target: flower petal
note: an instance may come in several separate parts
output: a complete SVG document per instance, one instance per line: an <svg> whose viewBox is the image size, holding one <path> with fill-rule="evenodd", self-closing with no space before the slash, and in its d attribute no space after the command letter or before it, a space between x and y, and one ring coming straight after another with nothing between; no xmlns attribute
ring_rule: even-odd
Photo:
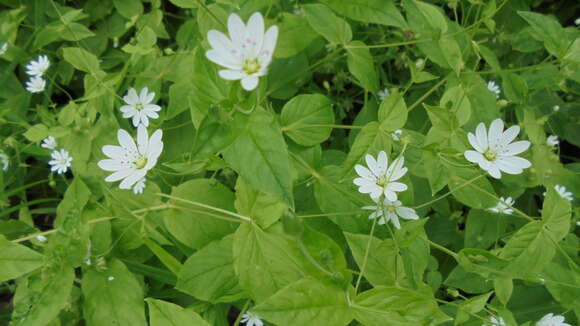
<svg viewBox="0 0 580 326"><path fill-rule="evenodd" d="M271 26L267 31L264 37L261 50L259 52L259 62L262 67L266 67L270 64L276 45L278 34L278 26Z"/></svg>
<svg viewBox="0 0 580 326"><path fill-rule="evenodd" d="M501 147L508 145L510 143L516 138L520 131L520 127L516 125L509 128L505 131L503 132L501 141L498 145Z"/></svg>
<svg viewBox="0 0 580 326"><path fill-rule="evenodd" d="M227 80L239 80L245 78L247 75L244 71L240 70L220 70L219 72L219 76L224 79Z"/></svg>
<svg viewBox="0 0 580 326"><path fill-rule="evenodd" d="M407 207L398 207L397 209L396 207L396 212L401 218L406 219L415 220L419 218L414 209Z"/></svg>
<svg viewBox="0 0 580 326"><path fill-rule="evenodd" d="M118 134L118 139L120 146L129 151L136 152L137 148L135 142L129 133L123 129L119 129Z"/></svg>
<svg viewBox="0 0 580 326"><path fill-rule="evenodd" d="M145 155L147 153L149 142L147 131L146 127L143 125L139 125L137 129L137 142L138 150L141 155Z"/></svg>
<svg viewBox="0 0 580 326"><path fill-rule="evenodd" d="M529 148L531 144L529 141L518 141L507 145L507 146L503 152L502 155L507 155L511 156L519 154L523 152Z"/></svg>
<svg viewBox="0 0 580 326"><path fill-rule="evenodd" d="M215 49L211 49L206 52L206 57L211 61L221 66L225 67L229 69L240 70L242 69L243 63L241 58L237 58L230 54L225 52L221 52Z"/></svg>
<svg viewBox="0 0 580 326"><path fill-rule="evenodd" d="M241 80L242 87L247 91L251 91L255 89L257 87L258 83L259 80L257 76L247 76Z"/></svg>
<svg viewBox="0 0 580 326"><path fill-rule="evenodd" d="M120 161L111 159L106 159L102 160L97 163L100 168L106 171L118 171L127 168L127 166L126 165L121 163Z"/></svg>
<svg viewBox="0 0 580 326"><path fill-rule="evenodd" d="M244 38L244 44L246 47L246 56L254 58L258 57L259 52L262 48L262 44L264 35L264 21L263 17L260 12L255 12L257 13L252 14L246 26L246 32Z"/></svg>
<svg viewBox="0 0 580 326"><path fill-rule="evenodd" d="M141 170L135 170L122 181L119 186L120 189L131 189L134 184L145 176L147 171L143 169L139 169Z"/></svg>
<svg viewBox="0 0 580 326"><path fill-rule="evenodd" d="M478 142L481 148L485 151L488 147L487 132L484 123L479 123L476 129L476 133L475 134Z"/></svg>
<svg viewBox="0 0 580 326"><path fill-rule="evenodd" d="M498 159L498 161L500 160L506 164L516 168L523 169L531 167L531 162L526 159L520 157L514 156L509 156L507 157L502 157Z"/></svg>
<svg viewBox="0 0 580 326"><path fill-rule="evenodd" d="M376 178L370 170L365 167L361 165L357 164L356 166L355 164L355 170L359 176L360 176L367 179L373 180Z"/></svg>
<svg viewBox="0 0 580 326"><path fill-rule="evenodd" d="M241 47L246 30L246 26L238 14L233 13L229 15L227 24L228 30L232 43L236 46Z"/></svg>
<svg viewBox="0 0 580 326"><path fill-rule="evenodd" d="M482 153L486 150L485 149L481 147L481 146L477 140L477 138L473 133L469 132L468 135L468 140L471 146L477 151Z"/></svg>
<svg viewBox="0 0 580 326"><path fill-rule="evenodd" d="M494 148L496 148L502 137L504 125L502 119L495 119L491 124L489 129L488 138L488 146Z"/></svg>
<svg viewBox="0 0 580 326"><path fill-rule="evenodd" d="M125 153L125 151L122 147L118 146L110 145L104 145L102 149L103 153L111 159L120 160L124 157Z"/></svg>
<svg viewBox="0 0 580 326"><path fill-rule="evenodd" d="M469 161L473 163L478 163L482 161L483 160L485 160L483 156L480 152L477 152L472 150L468 150L464 152L464 157Z"/></svg>
<svg viewBox="0 0 580 326"><path fill-rule="evenodd" d="M115 182L125 178L131 174L134 170L133 168L126 168L126 169L115 172L107 177L105 179L106 182Z"/></svg>

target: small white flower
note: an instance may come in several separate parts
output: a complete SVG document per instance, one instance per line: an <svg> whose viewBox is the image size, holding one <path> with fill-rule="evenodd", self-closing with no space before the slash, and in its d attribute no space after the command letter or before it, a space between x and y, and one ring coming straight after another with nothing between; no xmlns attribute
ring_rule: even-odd
<svg viewBox="0 0 580 326"><path fill-rule="evenodd" d="M246 324L246 326L262 326L264 325L262 321L259 316L251 312L247 311L242 315L241 322Z"/></svg>
<svg viewBox="0 0 580 326"><path fill-rule="evenodd" d="M134 195L135 194L142 194L146 185L146 178L142 178L142 179L136 182L133 188Z"/></svg>
<svg viewBox="0 0 580 326"><path fill-rule="evenodd" d="M4 55L6 52L8 48L8 43L6 42L1 42L0 45L0 56Z"/></svg>
<svg viewBox="0 0 580 326"><path fill-rule="evenodd" d="M564 199L569 200L567 201L572 201L574 197L572 192L568 191L567 190L563 185L555 185L554 188L557 193Z"/></svg>
<svg viewBox="0 0 580 326"><path fill-rule="evenodd" d="M36 235L36 240L40 242L46 242L47 240L47 238L46 237L42 235L38 235L37 237Z"/></svg>
<svg viewBox="0 0 580 326"><path fill-rule="evenodd" d="M389 89L385 87L384 89L379 90L377 94L380 100L382 101L390 95Z"/></svg>
<svg viewBox="0 0 580 326"><path fill-rule="evenodd" d="M489 318L491 325L484 324L481 326L506 326L506 324L503 318L502 317L496 318L492 316L492 317Z"/></svg>
<svg viewBox="0 0 580 326"><path fill-rule="evenodd" d="M546 142L549 146L554 147L558 146L559 145L559 141L558 136L554 135L550 135L549 137L548 135Z"/></svg>
<svg viewBox="0 0 580 326"><path fill-rule="evenodd" d="M112 276L109 276L107 279L109 282L114 280L116 278Z"/></svg>
<svg viewBox="0 0 580 326"><path fill-rule="evenodd" d="M499 98L501 91L499 85L496 84L495 81L489 81L487 85L488 90L492 92L496 95L496 98Z"/></svg>
<svg viewBox="0 0 580 326"><path fill-rule="evenodd" d="M421 69L425 63L424 59L420 58L416 60L415 63L416 68Z"/></svg>
<svg viewBox="0 0 580 326"><path fill-rule="evenodd" d="M391 201L397 201L397 196L396 192L400 192L404 191L408 188L406 184L394 181L398 180L405 175L408 169L403 167L404 161L404 157L400 157L394 160L390 166L388 164L388 156L384 151L380 151L376 160L372 155L367 154L365 158L368 168L358 164L354 166L356 171L360 177L353 179L355 185L359 186L358 191L362 193L368 193L376 203L383 194Z"/></svg>
<svg viewBox="0 0 580 326"><path fill-rule="evenodd" d="M145 178L147 172L155 166L160 155L163 149L162 134L162 130L157 130L149 137L146 129L142 124L137 127L137 144L128 132L122 129L118 130L118 141L121 146L105 145L102 149L103 153L110 158L99 161L98 165L102 170L114 172L104 180L108 182L115 182L123 179L119 186L120 189L130 189L141 180Z"/></svg>
<svg viewBox="0 0 580 326"><path fill-rule="evenodd" d="M558 105L554 105L552 108L552 109L554 112L558 112L560 110L560 106Z"/></svg>
<svg viewBox="0 0 580 326"><path fill-rule="evenodd" d="M10 164L10 161L8 156L4 153L0 151L0 166L2 166L2 170L5 171L7 171Z"/></svg>
<svg viewBox="0 0 580 326"><path fill-rule="evenodd" d="M514 211L511 207L515 204L515 201L510 197L500 197L500 199L495 207L492 207L488 209L489 211L501 214L511 215Z"/></svg>
<svg viewBox="0 0 580 326"><path fill-rule="evenodd" d="M45 55L40 55L37 61L32 60L29 63L26 67L27 70L26 73L31 76L36 77L42 77L43 75L49 67L50 66L50 62L47 56Z"/></svg>
<svg viewBox="0 0 580 326"><path fill-rule="evenodd" d="M147 128L149 124L148 118L156 119L160 116L156 113L161 110L161 107L155 104L151 104L155 96L155 92L148 93L148 88L146 87L141 90L139 96L134 88L130 88L127 93L123 98L126 104L119 109L123 112L123 118L132 118L132 122L135 128L140 124L143 124Z"/></svg>
<svg viewBox="0 0 580 326"><path fill-rule="evenodd" d="M51 167L51 171L55 171L59 174L65 173L71 165L73 158L69 156L69 152L64 149L59 150L54 150L51 154L52 160L48 162Z"/></svg>
<svg viewBox="0 0 580 326"><path fill-rule="evenodd" d="M488 131L486 131L485 124L481 123L477 126L475 134L468 132L468 139L470 144L477 151L469 150L465 151L464 155L467 160L473 163L477 163L479 167L486 171L493 177L497 179L501 179L501 172L509 174L521 174L525 168L529 168L531 164L528 160L516 156L529 148L531 144L529 141L518 141L511 143L517 136L520 130L519 126L513 126L509 128L504 132L504 123L501 119L497 119L492 122Z"/></svg>
<svg viewBox="0 0 580 326"><path fill-rule="evenodd" d="M373 210L374 212L369 215L369 219L379 218L378 223L379 225L383 225L390 221L398 230L401 227L399 217L405 219L411 220L415 220L419 218L415 210L411 208L402 206L401 202L397 200L395 201L391 201L385 198L382 206L364 206L363 209L368 210Z"/></svg>
<svg viewBox="0 0 580 326"><path fill-rule="evenodd" d="M542 317L542 319L536 323L536 326L572 326L569 324L565 323L565 319L563 316L559 315L554 315L553 313L549 313Z"/></svg>
<svg viewBox="0 0 580 326"><path fill-rule="evenodd" d="M54 150L58 146L56 141L54 137L52 136L47 136L42 142L40 146L43 148Z"/></svg>
<svg viewBox="0 0 580 326"><path fill-rule="evenodd" d="M578 18L576 18L574 22L576 26L580 26L580 17Z"/></svg>
<svg viewBox="0 0 580 326"><path fill-rule="evenodd" d="M256 12L249 18L247 26L237 14L230 14L227 25L230 38L216 30L210 30L207 35L208 40L212 48L206 52L206 57L211 61L228 69L220 70L219 73L220 77L227 80L241 80L242 87L248 91L254 90L257 86L259 81L259 77L266 75L275 48L278 35L278 30L277 26L271 26L264 34L264 19L260 13Z"/></svg>
<svg viewBox="0 0 580 326"><path fill-rule="evenodd" d="M400 136L402 135L403 131L400 129L399 129L395 130L395 131L391 133L391 136L394 141L400 141Z"/></svg>
<svg viewBox="0 0 580 326"><path fill-rule="evenodd" d="M26 90L30 92L31 93L38 93L43 92L46 86L46 81L41 77L31 77L26 83Z"/></svg>

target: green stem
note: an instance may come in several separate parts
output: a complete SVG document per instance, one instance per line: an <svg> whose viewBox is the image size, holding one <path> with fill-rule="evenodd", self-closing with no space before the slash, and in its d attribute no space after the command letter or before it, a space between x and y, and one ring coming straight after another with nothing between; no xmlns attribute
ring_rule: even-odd
<svg viewBox="0 0 580 326"><path fill-rule="evenodd" d="M474 182L480 178L486 176L482 174L472 179L467 181L459 186L453 190L450 191L439 197L425 203L419 205L411 208L416 210L430 205L448 196L457 191L470 184Z"/></svg>
<svg viewBox="0 0 580 326"><path fill-rule="evenodd" d="M354 293L356 294L358 291L359 286L365 271L367 263L371 245L374 233L375 227L376 226L378 217L377 217L373 219L373 221L369 237L367 244L363 261L361 268L361 271L357 279Z"/></svg>
<svg viewBox="0 0 580 326"><path fill-rule="evenodd" d="M422 239L426 241L432 246L447 254L451 256L457 261L458 259L458 255L454 252L432 241L427 238L423 237L421 237Z"/></svg>
<svg viewBox="0 0 580 326"><path fill-rule="evenodd" d="M248 222L250 222L253 220L249 217L245 216L226 210L209 205L189 200L169 195L161 193L157 193L156 195L167 198L187 203L215 211L226 214L227 215L233 216Z"/></svg>
<svg viewBox="0 0 580 326"><path fill-rule="evenodd" d="M288 131L302 129L306 128L310 128L327 127L339 129L363 129L363 126L347 125L327 124L309 124L305 125L302 125L294 127L290 126L283 127L281 131Z"/></svg>
<svg viewBox="0 0 580 326"><path fill-rule="evenodd" d="M238 315L235 321L233 326L239 326L241 319L243 315L248 309L249 305L251 301L252 300L247 300L242 309Z"/></svg>
<svg viewBox="0 0 580 326"><path fill-rule="evenodd" d="M422 103L425 99L438 89L447 79L447 77L444 78L436 84L424 94L414 103L408 108L408 112L412 111L415 107Z"/></svg>

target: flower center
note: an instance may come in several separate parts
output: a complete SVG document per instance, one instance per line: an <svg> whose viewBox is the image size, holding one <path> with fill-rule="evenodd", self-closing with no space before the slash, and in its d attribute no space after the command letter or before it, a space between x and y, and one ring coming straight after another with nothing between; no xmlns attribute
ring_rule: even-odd
<svg viewBox="0 0 580 326"><path fill-rule="evenodd" d="M497 155L496 152L489 149L487 149L483 154L484 157L489 161L493 161L495 160Z"/></svg>
<svg viewBox="0 0 580 326"><path fill-rule="evenodd" d="M260 64L259 64L257 59L255 58L253 59L245 59L244 62L242 69L247 73L245 74L251 75L257 73L260 69Z"/></svg>
<svg viewBox="0 0 580 326"><path fill-rule="evenodd" d="M146 166L147 162L147 158L142 156L139 156L134 162L136 168L138 169L142 169Z"/></svg>
<svg viewBox="0 0 580 326"><path fill-rule="evenodd" d="M390 206L387 206L387 211L391 212L395 212L396 211L396 207L392 205L388 205Z"/></svg>
<svg viewBox="0 0 580 326"><path fill-rule="evenodd" d="M382 186L380 187L384 187L387 183L387 181L385 177L379 177L377 181L377 185Z"/></svg>
<svg viewBox="0 0 580 326"><path fill-rule="evenodd" d="M137 103L135 106L136 109L138 110L142 110L143 108L143 104L141 103Z"/></svg>

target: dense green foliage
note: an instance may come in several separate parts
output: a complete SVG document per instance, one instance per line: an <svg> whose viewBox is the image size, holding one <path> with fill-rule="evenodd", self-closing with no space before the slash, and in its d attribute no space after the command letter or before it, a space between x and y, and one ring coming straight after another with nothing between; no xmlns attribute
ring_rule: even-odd
<svg viewBox="0 0 580 326"><path fill-rule="evenodd" d="M0 62L0 169L0 215L0 325L114 325L237 325L248 310L270 325L289 326L481 325L499 317L508 325L533 325L548 313L563 315L571 326L580 322L580 269L577 195L580 191L578 148L580 144L580 32L570 15L580 8L576 1L490 0L310 0L0 0L0 47L6 43ZM163 131L163 152L147 177L143 194L119 188L119 184L104 181L110 173L99 168L105 145L116 145L118 128L137 135L134 125L119 111L129 88L146 88L156 93L154 102L162 108L157 119L149 119L149 136L157 129ZM267 26L277 25L279 34L271 65L254 91L244 90L239 82L220 79L219 66L207 58L209 30L225 32L230 12L239 14L245 23L254 12L262 12ZM403 205L416 209L419 220L401 220L401 229L368 218L373 201L353 184L355 166L382 151L391 159L403 155L408 172L399 180L409 188L397 194ZM519 140L529 140L532 146L520 155L532 163L523 173L493 178L463 156L471 147L467 136L480 123L489 124L500 117L509 126L520 125ZM50 58L43 92L27 92L27 64L41 55ZM50 171L51 151L38 145L50 135L74 158L66 174ZM509 214L489 211L508 195L516 201ZM499 97L487 87L490 80L499 85ZM548 135L558 135L560 144L547 141ZM558 185L571 192L566 199Z"/></svg>

